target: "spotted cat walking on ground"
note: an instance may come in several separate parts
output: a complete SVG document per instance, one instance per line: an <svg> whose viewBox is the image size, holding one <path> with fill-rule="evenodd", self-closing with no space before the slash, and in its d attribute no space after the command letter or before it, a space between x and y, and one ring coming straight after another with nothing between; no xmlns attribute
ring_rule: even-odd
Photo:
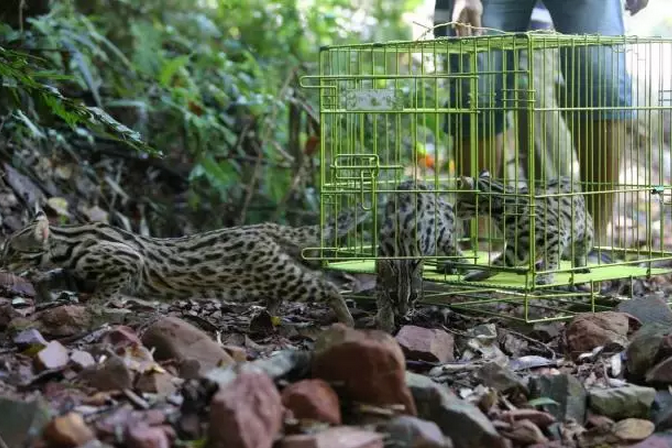
<svg viewBox="0 0 672 448"><path fill-rule="evenodd" d="M456 261L467 264L455 240L455 215L452 205L443 198L441 193L433 193L425 183L415 180L406 180L398 185L395 193L390 194L385 204L385 210L379 235L378 257L419 257L400 259L377 259L376 264L376 297L378 310L376 320L377 327L391 333L395 325L395 318L403 318L414 308L422 289L423 256L450 256L461 257L457 260L446 260L441 262L438 267L439 272L450 274L457 273L452 264Z"/></svg>
<svg viewBox="0 0 672 448"><path fill-rule="evenodd" d="M538 258L544 260L540 267L545 270L554 271L560 269L560 258L571 258L575 267L587 267L587 257L593 246L593 220L585 205L584 197L581 193L580 186L567 177L561 177L547 182L544 187L536 190L537 194L564 194L560 196L553 196L537 199L533 208L534 218L535 251ZM531 223L529 197L525 195L527 188L517 189L518 196L508 196L516 193L516 189L493 179L487 170L483 170L476 179L463 176L458 184L458 193L456 197L456 212L459 219L470 219L476 217L477 210L479 216L490 216L506 237L506 246L503 252L493 260L492 265L512 267L519 266L529 262ZM485 270L471 272L464 276L464 281L481 281L496 275L498 271ZM536 284L551 284L556 280L553 272L536 275ZM578 272L588 272L587 268ZM487 195L477 194L473 190Z"/></svg>
<svg viewBox="0 0 672 448"><path fill-rule="evenodd" d="M74 278L97 285L92 300L106 300L126 291L168 299L200 297L216 297L238 300L266 299L269 313L275 314L282 300L327 302L334 311L339 321L351 325L355 324L343 298L335 286L326 280L321 272L310 269L297 258L303 247L319 245L319 225L295 228L271 223L226 228L175 238L157 238L145 237L101 222L66 226L51 226L44 212L39 211L29 225L9 236L2 246L2 267L18 273L31 269L42 270L61 268ZM326 240L342 236L368 218L369 214L346 211L327 224L324 230Z"/></svg>

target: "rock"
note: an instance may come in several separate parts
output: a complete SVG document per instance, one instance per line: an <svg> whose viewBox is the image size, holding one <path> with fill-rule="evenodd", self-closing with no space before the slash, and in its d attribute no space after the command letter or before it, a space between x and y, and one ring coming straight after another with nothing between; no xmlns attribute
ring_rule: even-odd
<svg viewBox="0 0 672 448"><path fill-rule="evenodd" d="M271 448L277 435L282 427L283 409L280 395L272 381L266 374L260 372L244 371L228 384L222 385L211 401L210 406L209 447L216 448Z"/></svg>
<svg viewBox="0 0 672 448"><path fill-rule="evenodd" d="M247 355L246 350L242 347L230 345L225 345L221 347L232 357L235 362L247 362Z"/></svg>
<svg viewBox="0 0 672 448"><path fill-rule="evenodd" d="M104 415L99 419L95 421L95 426L97 434L102 438L118 438L120 434L126 433L130 427L143 423L150 426L163 426L166 421L166 416L163 411L156 409L141 411L133 410L132 405L126 404Z"/></svg>
<svg viewBox="0 0 672 448"><path fill-rule="evenodd" d="M311 379L297 382L286 387L282 392L282 402L285 407L292 411L294 417L298 419L308 419L337 425L341 425L341 416L338 396L328 383L320 379Z"/></svg>
<svg viewBox="0 0 672 448"><path fill-rule="evenodd" d="M422 419L435 422L444 434L450 438L456 448L467 447L478 447L501 448L507 447L507 443L498 433L493 424L479 408L472 404L457 397L447 388L434 382L429 378L422 375L407 372L405 377L418 409L418 416Z"/></svg>
<svg viewBox="0 0 672 448"><path fill-rule="evenodd" d="M84 306L66 305L47 309L36 314L36 319L42 332L50 337L61 337L70 336L85 332L90 326L92 321L91 316Z"/></svg>
<svg viewBox="0 0 672 448"><path fill-rule="evenodd" d="M29 442L42 433L43 429L50 421L50 408L40 399L30 401L18 400L14 400L7 397L0 397L0 434L0 438L8 448L28 446L35 446Z"/></svg>
<svg viewBox="0 0 672 448"><path fill-rule="evenodd" d="M662 433L664 434L655 434L641 442L630 446L627 448L668 448L672 447L672 437L668 434Z"/></svg>
<svg viewBox="0 0 672 448"><path fill-rule="evenodd" d="M48 342L38 330L33 328L32 328L21 331L12 339L14 343L17 347L21 351L32 348L47 347Z"/></svg>
<svg viewBox="0 0 672 448"><path fill-rule="evenodd" d="M112 356L103 363L91 367L82 371L82 377L90 386L102 391L111 391L116 390L131 389L133 385L134 375L123 360L116 356Z"/></svg>
<svg viewBox="0 0 672 448"><path fill-rule="evenodd" d="M293 435L284 437L278 446L281 448L383 448L383 436L378 433L345 426L331 428L314 434L309 434Z"/></svg>
<svg viewBox="0 0 672 448"><path fill-rule="evenodd" d="M658 353L665 336L669 333L669 329L658 325L649 325L641 328L632 336L631 341L626 350L626 367L630 375L635 378L642 378L646 373L655 363L658 358Z"/></svg>
<svg viewBox="0 0 672 448"><path fill-rule="evenodd" d="M668 390L657 390L653 405L651 411L651 421L653 421L659 431L667 430L672 428L672 393Z"/></svg>
<svg viewBox="0 0 672 448"><path fill-rule="evenodd" d="M378 426L377 431L387 434L389 439L394 441L395 446L411 448L449 448L453 444L442 433L436 423L409 416L399 416Z"/></svg>
<svg viewBox="0 0 672 448"><path fill-rule="evenodd" d="M20 296L34 298L35 296L35 290L33 284L24 278L8 272L0 272L0 294L9 297Z"/></svg>
<svg viewBox="0 0 672 448"><path fill-rule="evenodd" d="M550 322L546 323L540 322L533 325L533 329L529 336L533 337L536 340L546 343L560 336L560 334L565 324L564 322Z"/></svg>
<svg viewBox="0 0 672 448"><path fill-rule="evenodd" d="M665 359L672 356L672 333L668 332L663 338L660 343L660 344L657 356L657 360Z"/></svg>
<svg viewBox="0 0 672 448"><path fill-rule="evenodd" d="M166 317L157 321L147 329L142 338L142 343L150 348L155 348L154 356L157 361L175 359L178 363L189 362L198 365L198 376L216 367L232 365L234 361L231 356L205 333L192 325L180 319L173 317Z"/></svg>
<svg viewBox="0 0 672 448"><path fill-rule="evenodd" d="M549 413L533 409L517 409L503 412L501 418L506 421L525 420L529 420L537 426L541 428L546 428L557 421L557 420Z"/></svg>
<svg viewBox="0 0 672 448"><path fill-rule="evenodd" d="M568 325L566 331L566 338L569 349L572 355L577 355L581 353L592 351L594 348L612 343L617 343L626 348L628 341L627 335L630 330L630 318L627 314L609 311L605 312L582 314L574 318Z"/></svg>
<svg viewBox="0 0 672 448"><path fill-rule="evenodd" d="M120 349L131 346L139 346L143 343L132 328L122 325L118 325L109 330L104 336L102 342L112 345L115 351L119 352Z"/></svg>
<svg viewBox="0 0 672 448"><path fill-rule="evenodd" d="M567 374L554 375L550 374L530 378L529 389L530 387L530 398L548 397L558 403L558 405L541 405L542 409L552 415L559 421L564 421L570 418L582 425L586 417L587 397L587 393L580 381L572 375Z"/></svg>
<svg viewBox="0 0 672 448"><path fill-rule="evenodd" d="M672 326L672 311L666 302L664 298L654 295L632 298L628 300L621 301L616 308L617 311L629 314L637 318L645 327L649 324L660 324L668 327Z"/></svg>
<svg viewBox="0 0 672 448"><path fill-rule="evenodd" d="M95 435L91 429L87 426L80 414L74 412L70 412L62 416L53 418L45 428L43 434L43 438L48 442L49 446L68 448L75 448L88 442L95 439Z"/></svg>
<svg viewBox="0 0 672 448"><path fill-rule="evenodd" d="M323 379L334 385L338 385L339 396L348 400L377 405L403 405L406 413L416 416L416 409L410 392L405 383L405 359L401 349L393 337L383 331L375 330L356 330L341 324L334 324L319 335L315 343L312 365L312 373L314 377Z"/></svg>
<svg viewBox="0 0 672 448"><path fill-rule="evenodd" d="M629 418L617 422L612 429L612 433L624 442L637 442L645 439L652 435L655 429L655 425L651 422L647 420L633 418Z"/></svg>
<svg viewBox="0 0 672 448"><path fill-rule="evenodd" d="M46 370L59 369L66 366L69 361L69 356L68 351L59 341L52 341L47 344L47 346L38 352L35 359L35 362L39 370Z"/></svg>
<svg viewBox="0 0 672 448"><path fill-rule="evenodd" d="M629 385L624 387L607 389L597 388L593 388L588 391L589 395L589 406L596 413L607 416L615 420L630 418L647 418L656 394L656 389L634 385Z"/></svg>
<svg viewBox="0 0 672 448"><path fill-rule="evenodd" d="M657 364L651 369L647 373L645 377L646 382L653 385L663 385L672 384L672 357L663 360Z"/></svg>
<svg viewBox="0 0 672 448"><path fill-rule="evenodd" d="M454 340L452 335L440 329L429 329L410 325L406 325L400 329L395 338L401 347L407 359L444 363L454 360L453 349L454 351Z"/></svg>
<svg viewBox="0 0 672 448"><path fill-rule="evenodd" d="M171 443L165 427L157 426L150 426L144 422L139 422L128 427L126 435L126 440L128 448L170 448Z"/></svg>
<svg viewBox="0 0 672 448"><path fill-rule="evenodd" d="M169 395L175 392L177 388L175 382L176 378L172 375L166 372L148 371L139 376L134 386L141 392L157 394L164 396Z"/></svg>
<svg viewBox="0 0 672 448"><path fill-rule="evenodd" d="M490 387L500 392L507 394L520 392L526 394L528 393L526 382L512 370L495 362L486 362L476 373L476 377L480 380L483 385Z"/></svg>
<svg viewBox="0 0 672 448"><path fill-rule="evenodd" d="M70 362L74 367L76 371L80 371L94 365L95 361L92 355L88 352L80 350L74 350L70 355Z"/></svg>
<svg viewBox="0 0 672 448"><path fill-rule="evenodd" d="M533 444L538 444L547 442L548 440L537 426L529 420L524 419L522 420L515 420L508 427L499 429L504 436L520 445L525 446Z"/></svg>

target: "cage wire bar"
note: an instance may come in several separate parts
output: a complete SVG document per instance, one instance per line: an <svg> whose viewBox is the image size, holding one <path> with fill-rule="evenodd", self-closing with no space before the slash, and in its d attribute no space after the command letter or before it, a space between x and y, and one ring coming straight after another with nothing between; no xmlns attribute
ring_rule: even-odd
<svg viewBox="0 0 672 448"><path fill-rule="evenodd" d="M455 38L446 38L323 47L320 51L320 75L302 77L301 86L319 93L320 133L321 224L344 209L371 210L372 218L340 240L321 240L320 247L306 248L304 257L326 261L331 269L374 273L385 201L396 201L399 183L410 178L425 182L433 193L453 203L460 175L478 176L480 168L488 168L493 179L509 187L509 201L527 201L540 212L521 215L514 211L503 219L515 219L518 226L533 225L535 219L545 219L542 204L553 204L562 194L545 192L548 182L564 175L581 187L583 194L595 223L595 247L589 259L590 273L580 273L570 257L563 259L551 285L536 285L535 280L546 267L536 264L539 245L517 241L515 248L531 253L529 264L498 269L491 264L509 236L496 229L489 214L510 212L487 207L486 215L454 229L465 255L474 263L471 268L495 270L498 274L482 282L465 282L463 273L448 276L437 272L435 263L450 258L442 254L424 254L424 278L432 285L423 289L423 302L479 309L483 313L496 312L498 303L509 302L521 307L523 321L568 317L580 303L594 311L603 281L629 281L672 272L672 246L670 124L672 113L672 39L625 36L565 35L544 31ZM611 147L618 167L617 176L608 180L604 148ZM606 207L613 208L613 218L601 228L595 214L607 216ZM477 199L491 204L494 196L479 190ZM553 317L531 311L534 306L556 313ZM479 147L485 152L485 160L478 161ZM560 212L576 217L574 208ZM570 285L580 286L572 292L562 289ZM611 122L598 114L610 114ZM504 120L500 133L497 120ZM497 158L498 146L504 153ZM592 61L581 67L579 61Z"/></svg>

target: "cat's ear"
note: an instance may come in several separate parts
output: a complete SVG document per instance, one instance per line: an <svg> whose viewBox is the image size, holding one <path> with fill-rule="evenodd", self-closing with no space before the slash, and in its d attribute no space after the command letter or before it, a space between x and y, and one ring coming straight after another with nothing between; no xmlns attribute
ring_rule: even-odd
<svg viewBox="0 0 672 448"><path fill-rule="evenodd" d="M44 211L36 207L36 212L35 216L33 220L34 230L34 237L37 243L43 245L48 241L50 231L48 219Z"/></svg>

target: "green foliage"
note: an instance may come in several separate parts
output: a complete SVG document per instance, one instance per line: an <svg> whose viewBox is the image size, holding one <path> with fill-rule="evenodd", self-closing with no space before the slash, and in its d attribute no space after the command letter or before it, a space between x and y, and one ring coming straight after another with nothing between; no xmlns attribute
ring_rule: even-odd
<svg viewBox="0 0 672 448"><path fill-rule="evenodd" d="M273 210L289 199L295 206L314 210L313 188L287 199L287 189L307 156L302 149L311 133L310 120L303 111L313 99L298 88L298 75L316 74L319 46L328 44L410 38L410 28L401 22L401 14L418 5L420 1L384 2L377 0L359 5L353 0L228 0L224 1L158 0L64 0L52 3L52 13L31 20L31 32L0 32L4 39L26 47L60 49L43 54L53 70L46 72L24 72L23 78L17 77L25 89L37 89L53 111L70 124L96 121L124 141L148 152L137 133L164 155L168 164L190 165L190 202L194 208L223 202L247 210L246 221L280 218ZM50 79L67 92L85 92L96 107L81 106L33 80L48 74L70 76ZM231 224L233 220L212 216L208 225ZM117 123L101 111L106 110L134 131ZM292 115L289 103L299 104ZM290 130L291 120L300 122Z"/></svg>
<svg viewBox="0 0 672 448"><path fill-rule="evenodd" d="M46 107L49 111L64 121L73 129L79 124L97 129L101 135L121 141L139 150L155 153L155 151L143 141L139 133L130 129L117 121L98 107L89 107L72 99L64 97L58 89L40 81L45 80L54 81L68 79L64 76L42 68L42 60L22 52L10 50L0 47L0 77L3 81L0 88L4 98L9 100L8 106L12 107L14 118L23 123L29 132L34 136L40 137L45 135L38 126L39 118L27 108L26 94L31 99ZM32 121L29 115L33 116Z"/></svg>

